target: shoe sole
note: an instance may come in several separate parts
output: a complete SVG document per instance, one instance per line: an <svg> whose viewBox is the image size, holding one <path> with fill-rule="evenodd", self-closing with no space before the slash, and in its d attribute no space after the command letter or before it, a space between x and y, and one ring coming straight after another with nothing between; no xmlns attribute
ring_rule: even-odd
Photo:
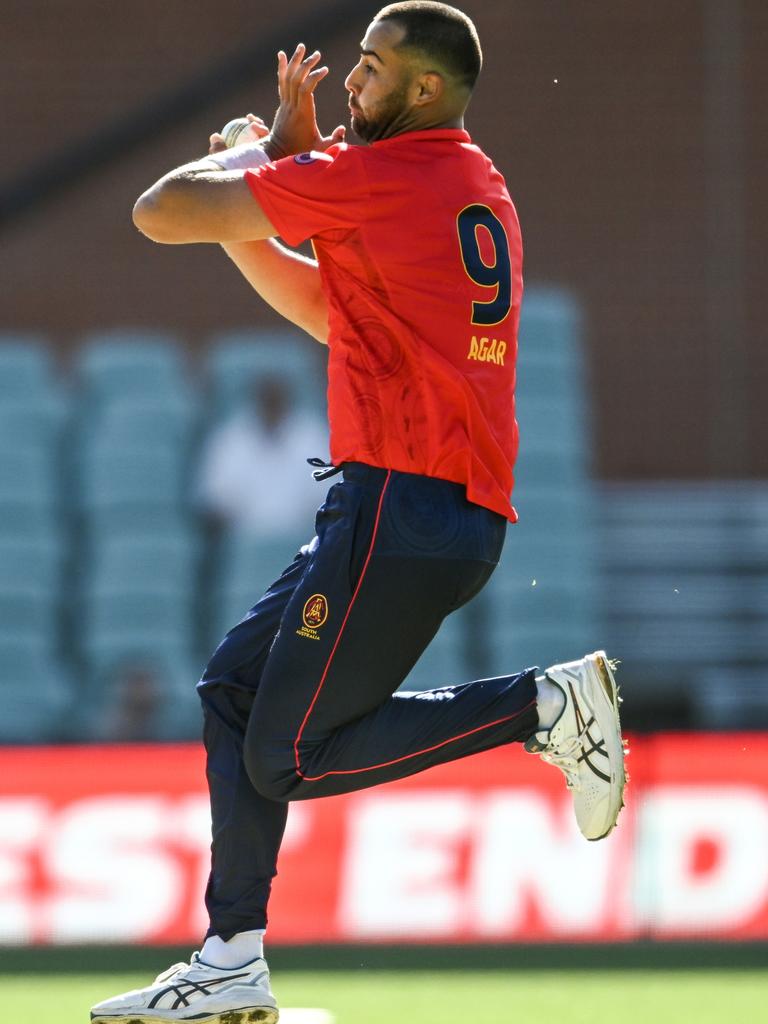
<svg viewBox="0 0 768 1024"><path fill-rule="evenodd" d="M91 1016L91 1024L170 1024L187 1021L197 1024L278 1024L279 1012L276 1008L262 1007L255 1007L222 1011L209 1015L184 1018L139 1014L135 1013L116 1016L108 1015Z"/></svg>
<svg viewBox="0 0 768 1024"><path fill-rule="evenodd" d="M590 689L590 703L604 742L610 768L610 803L611 821L607 829L600 836L590 837L590 841L597 841L606 837L615 827L619 814L624 805L623 795L627 780L624 762L625 751L621 731L619 712L620 700L617 687L610 664L605 651L598 651L584 657L589 669Z"/></svg>

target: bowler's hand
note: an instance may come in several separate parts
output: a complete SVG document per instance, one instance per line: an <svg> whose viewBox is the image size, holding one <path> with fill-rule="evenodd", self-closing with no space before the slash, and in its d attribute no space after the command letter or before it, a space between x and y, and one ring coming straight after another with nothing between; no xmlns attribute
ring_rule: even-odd
<svg viewBox="0 0 768 1024"><path fill-rule="evenodd" d="M345 136L345 126L338 126L330 136L324 137L317 126L314 93L318 83L330 72L327 66L316 67L322 55L317 51L305 57L306 47L300 42L290 60L282 50L278 54L278 86L280 102L265 149L269 156L274 159L312 150L325 150L331 145L343 141Z"/></svg>
<svg viewBox="0 0 768 1024"><path fill-rule="evenodd" d="M245 116L250 121L259 140L265 138L269 133L269 129L263 119L252 113ZM221 134L217 132L209 136L209 148L208 155L212 155L223 151L228 148Z"/></svg>

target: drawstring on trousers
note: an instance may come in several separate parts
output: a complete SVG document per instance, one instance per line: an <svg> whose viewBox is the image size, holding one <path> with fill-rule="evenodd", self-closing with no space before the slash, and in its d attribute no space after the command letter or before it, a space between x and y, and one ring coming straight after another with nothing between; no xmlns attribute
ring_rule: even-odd
<svg viewBox="0 0 768 1024"><path fill-rule="evenodd" d="M334 465L318 457L313 457L306 460L309 465L317 468L313 470L312 475L315 481L321 482L324 481L337 474L342 472L342 467Z"/></svg>

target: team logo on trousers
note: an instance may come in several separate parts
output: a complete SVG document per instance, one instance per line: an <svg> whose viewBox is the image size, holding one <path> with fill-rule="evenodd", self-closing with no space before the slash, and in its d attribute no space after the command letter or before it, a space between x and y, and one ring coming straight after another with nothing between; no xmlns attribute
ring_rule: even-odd
<svg viewBox="0 0 768 1024"><path fill-rule="evenodd" d="M303 627L297 631L297 635L312 639L319 639L318 629L323 626L328 617L328 603L326 597L321 594L314 594L305 602L302 613Z"/></svg>

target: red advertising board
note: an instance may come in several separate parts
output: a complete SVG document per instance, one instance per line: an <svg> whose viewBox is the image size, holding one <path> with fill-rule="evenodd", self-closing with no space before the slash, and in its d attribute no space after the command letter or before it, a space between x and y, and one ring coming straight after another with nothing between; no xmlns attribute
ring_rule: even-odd
<svg viewBox="0 0 768 1024"><path fill-rule="evenodd" d="M270 942L401 942L600 941L648 937L768 938L768 734L660 736L636 738L629 761L632 778L620 827L605 841L588 844L578 833L560 774L515 746L449 764L385 787L292 806L270 910ZM0 943L198 942L206 926L202 898L208 868L209 824L202 751L193 745L0 749Z"/></svg>

